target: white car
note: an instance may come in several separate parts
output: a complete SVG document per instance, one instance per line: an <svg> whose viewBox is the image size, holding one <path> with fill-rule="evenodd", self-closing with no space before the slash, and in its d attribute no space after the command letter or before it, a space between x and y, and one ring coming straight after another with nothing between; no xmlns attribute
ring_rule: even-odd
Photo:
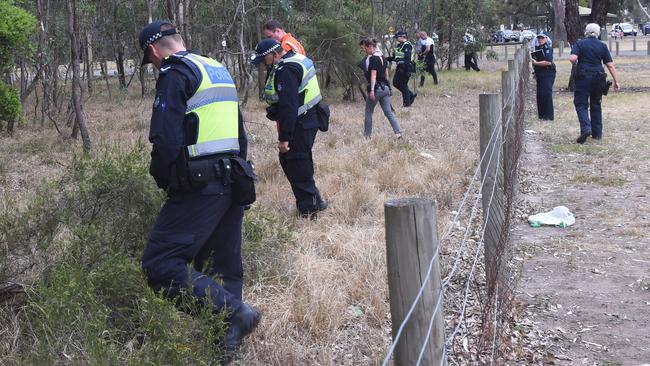
<svg viewBox="0 0 650 366"><path fill-rule="evenodd" d="M536 37L535 36L537 35L531 30L525 30L521 32L520 37L520 41L522 41L525 39L529 40L529 41Z"/></svg>
<svg viewBox="0 0 650 366"><path fill-rule="evenodd" d="M636 36L637 34L637 30L629 23L615 23L612 30L615 31L621 32L626 36Z"/></svg>

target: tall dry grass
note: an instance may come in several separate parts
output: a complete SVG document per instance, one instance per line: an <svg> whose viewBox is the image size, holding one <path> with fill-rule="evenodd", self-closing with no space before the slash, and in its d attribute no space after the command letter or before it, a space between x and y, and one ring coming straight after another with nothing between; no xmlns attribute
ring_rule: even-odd
<svg viewBox="0 0 650 366"><path fill-rule="evenodd" d="M388 199L407 196L433 197L438 201L439 222L443 225L459 199L478 160L478 93L497 90L501 63L482 63L483 72L446 71L440 73L440 85L434 87L429 77L412 108L402 108L398 90L393 97L397 118L406 132L403 139L395 140L389 125L378 107L375 113L373 138L369 141L363 138L363 102L343 103L332 100L332 117L330 131L318 135L314 149L317 185L331 206L315 222L295 218L294 199L277 160L275 125L264 117L262 102L250 102L244 112L250 139L250 157L255 161L259 177L257 206L288 219L295 229L292 242L278 259L286 280L247 284L244 296L246 301L258 306L264 315L259 328L246 344L240 363L247 365L290 365L379 364L390 341L390 314L388 302L383 217L383 202ZM10 162L4 166L4 191L20 192L25 186L57 173L57 166L69 159L71 146L57 138L52 130L40 131L22 128L13 141L4 137L0 148ZM141 99L134 90L120 94L115 92L111 101L103 94L92 96L86 105L89 131L94 143L102 145L128 145L147 141L148 128L152 99ZM15 146L39 139L37 150L26 153ZM24 176L26 158L31 166L38 166L27 181Z"/></svg>

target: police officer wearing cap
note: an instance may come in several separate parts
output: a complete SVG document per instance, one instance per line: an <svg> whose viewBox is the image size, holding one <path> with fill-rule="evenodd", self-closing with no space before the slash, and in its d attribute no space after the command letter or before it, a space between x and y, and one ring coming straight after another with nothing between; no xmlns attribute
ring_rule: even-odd
<svg viewBox="0 0 650 366"><path fill-rule="evenodd" d="M409 89L408 84L411 74L413 66L412 63L413 47L407 38L407 33L404 31L398 31L394 36L398 42L394 52L393 56L385 58L388 62L397 62L397 67L393 79L393 84L402 94L404 107L408 107L412 105L417 95Z"/></svg>
<svg viewBox="0 0 650 366"><path fill-rule="evenodd" d="M589 136L595 139L601 139L603 130L601 102L603 93L606 87L606 75L603 68L603 63L610 73L616 90L620 89L614 64L610 53L605 44L598 40L600 33L599 24L591 23L585 27L585 38L574 43L569 59L572 63L577 65L575 79L574 104L580 124L580 135L575 141L580 144L584 143Z"/></svg>
<svg viewBox="0 0 650 366"><path fill-rule="evenodd" d="M321 196L314 179L314 171L312 149L320 123L315 108L322 98L314 67L313 60L292 51L287 52L275 39L264 39L257 44L251 63L256 65L262 62L269 67L273 67L266 80L265 99L270 106L267 110L267 118L277 122L278 137L279 161L295 196L297 209L301 217L315 219L318 212L326 209L327 205Z"/></svg>
<svg viewBox="0 0 650 366"><path fill-rule="evenodd" d="M156 86L149 137L152 145L150 172L159 187L167 191L168 196L151 231L142 259L142 265L150 286L157 291L163 291L169 298L175 298L184 293L190 293L199 303L211 305L215 312L229 311L229 326L222 344L227 357L236 353L244 337L251 333L260 321L260 312L242 301L243 273L241 251L242 238L243 204L250 203L252 180L241 180L253 175L246 158L247 140L238 106L237 91L228 70L215 60L187 51L174 25L166 21L155 21L146 26L139 34L139 43L144 53L142 64L152 63L160 71ZM246 191L238 189L241 185L249 187Z"/></svg>
<svg viewBox="0 0 650 366"><path fill-rule="evenodd" d="M533 53L534 57L532 61L537 86L536 91L536 96L538 115L539 119L552 121L554 117L553 97L552 92L554 82L556 75L556 68L553 62L553 50L547 42L547 36L541 33L536 36L537 44Z"/></svg>

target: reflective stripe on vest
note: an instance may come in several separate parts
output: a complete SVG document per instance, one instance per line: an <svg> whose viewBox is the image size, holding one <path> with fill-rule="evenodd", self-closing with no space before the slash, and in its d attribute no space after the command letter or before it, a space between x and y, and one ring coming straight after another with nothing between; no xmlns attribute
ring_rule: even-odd
<svg viewBox="0 0 650 366"><path fill-rule="evenodd" d="M270 104L277 103L278 101L278 96L275 87L274 77L275 77L275 70L285 63L295 63L300 65L303 71L302 80L298 92L299 94L305 91L304 104L298 108L298 115L301 115L305 113L320 102L322 98L314 66L312 60L300 54L295 54L294 56L287 58L281 59L277 66L270 72L266 83L264 95L265 100Z"/></svg>
<svg viewBox="0 0 650 366"><path fill-rule="evenodd" d="M403 61L405 56L405 54L403 51L404 46L407 44L411 45L409 41L406 41L398 46L395 51L395 60L398 61Z"/></svg>
<svg viewBox="0 0 650 366"><path fill-rule="evenodd" d="M178 57L185 63L191 63L200 73L199 78L200 84L197 90L187 102L186 115L195 114L198 120L198 134L196 143L186 147L189 157L194 158L216 154L239 152L238 103L237 92L232 78L226 68L217 61L198 55L189 53Z"/></svg>

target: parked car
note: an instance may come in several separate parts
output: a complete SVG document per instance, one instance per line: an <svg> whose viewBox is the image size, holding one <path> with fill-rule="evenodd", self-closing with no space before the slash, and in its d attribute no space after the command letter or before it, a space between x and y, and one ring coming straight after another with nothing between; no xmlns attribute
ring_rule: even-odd
<svg viewBox="0 0 650 366"><path fill-rule="evenodd" d="M615 23L613 26L613 30L618 31L622 31L625 36L636 36L637 34L637 30L629 23Z"/></svg>
<svg viewBox="0 0 650 366"><path fill-rule="evenodd" d="M500 43L504 42L504 36L503 31L499 30L495 31L491 34L491 42L496 43Z"/></svg>
<svg viewBox="0 0 650 366"><path fill-rule="evenodd" d="M644 34L642 35L646 35L650 34L650 22L648 22L644 24L641 30L641 32Z"/></svg>
<svg viewBox="0 0 650 366"><path fill-rule="evenodd" d="M514 41L518 41L518 37L519 36L515 35L515 32L509 29L505 29L501 32L503 32L503 38L504 42Z"/></svg>
<svg viewBox="0 0 650 366"><path fill-rule="evenodd" d="M531 40L536 36L535 32L529 29L521 32L520 39L518 40L522 41L525 39L530 41Z"/></svg>

